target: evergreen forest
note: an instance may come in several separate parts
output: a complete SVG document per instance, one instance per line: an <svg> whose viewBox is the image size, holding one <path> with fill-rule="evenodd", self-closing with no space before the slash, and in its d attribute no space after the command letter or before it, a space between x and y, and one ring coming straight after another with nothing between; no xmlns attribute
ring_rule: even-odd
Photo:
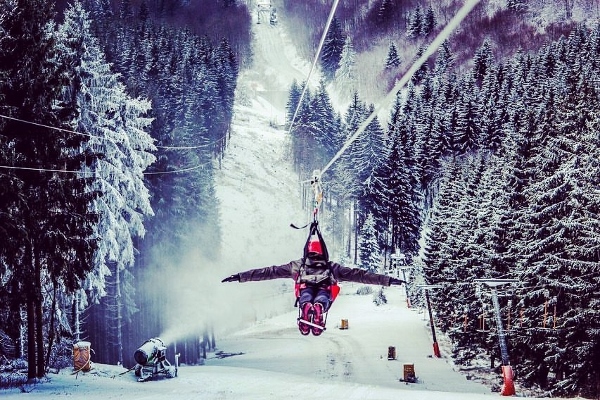
<svg viewBox="0 0 600 400"><path fill-rule="evenodd" d="M527 21L535 6L519 0L496 1L493 9L480 4L465 22L411 78L410 83L397 94L385 120L376 115L353 142L347 142L376 109L373 98L391 88L420 54L457 6L449 0L432 6L423 1L377 0L366 6L360 1L343 1L327 32L319 61L321 84L310 89L304 81L290 84L286 110L292 163L302 180L328 163L346 143L348 147L322 176L326 193L323 206L331 217L322 226L345 263L373 271L397 272L400 254L408 273L411 303L423 304L423 285L437 285L430 293L436 326L451 340L453 361L465 366L483 360L500 373L501 352L489 288L478 280L503 279L512 282L500 288L499 307L516 381L549 396L599 398L600 388L600 25L573 22L574 2L542 1L537 6L552 7L564 20L551 22L545 35L537 34ZM227 149L238 74L251 61L250 9L244 1L221 0L202 9L188 1L85 0L68 3L37 0L11 0L0 3L0 224L4 239L0 248L0 349L0 357L26 360L28 378L42 377L50 366L68 365L72 342L82 339L109 344L94 356L99 362L127 364L124 355L132 353L142 340L165 327L161 315L168 311L138 283L157 272L177 273L176 268L151 262L158 255L176 261L202 237L219 237L218 206L215 202L214 172ZM279 16L289 18L299 50L313 55L329 5L317 0L281 1ZM181 360L192 365L215 340L209 325L181 346ZM219 246L202 249L205 259L218 259ZM143 306L157 311L157 316L138 312Z"/></svg>

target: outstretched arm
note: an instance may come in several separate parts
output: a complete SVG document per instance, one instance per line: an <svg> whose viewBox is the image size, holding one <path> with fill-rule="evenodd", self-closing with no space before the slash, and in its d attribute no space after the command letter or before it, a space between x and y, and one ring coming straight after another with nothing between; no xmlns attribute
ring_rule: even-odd
<svg viewBox="0 0 600 400"><path fill-rule="evenodd" d="M221 281L222 283L227 282L232 282L236 281L239 282L240 280L240 276L239 274L235 274L233 275L228 276L230 277L225 278Z"/></svg>
<svg viewBox="0 0 600 400"><path fill-rule="evenodd" d="M367 284L372 284L385 286L398 285L405 283L404 281L384 275L371 272L358 268L348 268L336 263L332 263L332 268L335 278L341 281L349 281Z"/></svg>
<svg viewBox="0 0 600 400"><path fill-rule="evenodd" d="M255 269L242 272L230 276L222 280L222 282L230 282L237 281L242 282L253 281L268 280L282 278L293 278L293 266L294 262L293 261L287 264Z"/></svg>

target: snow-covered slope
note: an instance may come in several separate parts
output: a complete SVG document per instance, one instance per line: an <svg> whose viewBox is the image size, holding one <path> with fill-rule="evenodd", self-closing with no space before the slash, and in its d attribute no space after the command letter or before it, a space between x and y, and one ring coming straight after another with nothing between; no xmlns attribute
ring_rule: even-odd
<svg viewBox="0 0 600 400"><path fill-rule="evenodd" d="M254 26L257 48L269 54L255 54L257 62L253 70L242 73L240 99L236 105L230 144L217 177L217 196L220 204L224 254L218 269L204 277L203 287L193 282L194 291L207 291L214 302L210 305L217 322L217 353L210 353L204 366L181 366L175 379L162 378L142 383L137 382L133 373L116 366L96 365L91 372L72 375L70 369L49 376L50 382L22 388L31 392L24 396L19 388L0 391L0 397L5 400L82 398L92 400L137 399L279 399L314 398L434 400L494 399L498 394L455 371L446 348L442 346L443 358L433 358L430 331L422 313L406 307L403 288L386 288L387 304L376 308L370 295L356 296L357 285L345 285L329 314L327 330L320 337L300 336L295 323L297 314L290 282L219 283L221 278L242 270L286 262L301 255L307 232L291 229L288 224L306 222L308 212L301 209L299 183L286 152L286 131L270 126L273 121L284 121L281 103L265 101L273 91L282 91L289 85L274 78L302 80L304 70L287 44L283 20L277 28L264 24ZM414 364L419 383L407 384L402 382L404 364ZM396 347L397 360L387 360L389 346ZM342 318L348 320L348 330L339 329ZM175 296L190 300L185 291L179 291ZM191 306L198 308L206 306L195 302Z"/></svg>
<svg viewBox="0 0 600 400"><path fill-rule="evenodd" d="M29 399L34 400L51 400L80 398L88 400L145 399L173 399L184 400L207 399L289 399L320 398L328 399L479 400L498 398L499 394L455 371L445 346L441 346L442 358L432 357L432 348L429 330L421 310L407 308L403 288L386 288L387 304L377 307L372 301L372 295L355 295L357 285L345 285L329 313L327 330L319 337L300 335L295 324L296 310L264 320L230 335L217 338L218 351L209 355L204 366L180 366L177 377L170 379L160 377L143 383L137 382L134 374L116 366L95 365L91 372L72 375L70 369L58 374L49 374L50 383L22 388L32 392L24 394L18 389L0 391L0 398L7 400ZM402 383L404 364L413 364L418 383ZM388 349L392 345L396 351L396 359L388 360ZM290 296L283 296L273 301L286 302L294 301ZM340 330L342 318L348 321L348 329ZM517 396L524 397L518 388Z"/></svg>

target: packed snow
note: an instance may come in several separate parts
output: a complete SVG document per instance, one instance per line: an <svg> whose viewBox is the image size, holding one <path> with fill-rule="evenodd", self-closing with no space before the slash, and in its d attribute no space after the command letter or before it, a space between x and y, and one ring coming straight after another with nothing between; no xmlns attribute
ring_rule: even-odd
<svg viewBox="0 0 600 400"><path fill-rule="evenodd" d="M344 284L340 295L329 312L326 331L320 337L300 335L296 325L297 310L292 307L293 295L287 293L274 296L271 301L287 305L291 310L275 317L260 320L243 329L217 338L217 351L208 355L204 366L179 366L177 377L169 379L161 376L146 382L138 382L133 372L120 367L94 364L91 371L74 374L70 368L58 374L49 374L49 382L25 387L30 393L25 396L17 388L2 392L2 399L54 399L79 398L108 400L115 399L274 399L315 397L322 398L366 399L397 399L414 400L429 399L452 400L488 399L500 395L491 391L489 386L469 379L454 366L443 343L441 347L442 358L434 357L428 320L423 310L407 307L403 287L385 288L387 304L375 306L372 294L362 295L355 294L360 284ZM417 383L404 383L404 366L413 364ZM396 359L388 360L389 347L395 347ZM244 284L232 283L232 290ZM250 283L259 286L254 289L259 291L261 283ZM240 309L248 305L239 303Z"/></svg>
<svg viewBox="0 0 600 400"><path fill-rule="evenodd" d="M255 66L241 74L239 100L236 105L230 144L217 175L217 196L220 204L224 252L219 270L206 274L196 290L210 293L216 326L216 351L209 353L204 365L181 365L175 378L160 377L139 383L133 373L120 366L93 364L92 371L75 373L71 368L49 373L43 382L0 391L2 399L61 399L72 398L95 399L268 399L299 398L390 399L418 400L423 399L464 400L488 399L500 394L491 391L489 382L483 383L458 370L449 357L450 350L440 335L441 359L433 356L431 331L425 311L408 307L402 286L384 289L387 303L376 307L372 294L358 295L359 284L344 284L340 295L329 312L326 331L319 337L301 335L297 329L292 282L280 281L222 284L219 279L242 270L283 263L300 257L307 231L290 229L290 223L307 223L308 212L301 207L299 178L293 171L287 152L286 132L281 126L284 121L285 93L294 78L300 81L306 78L309 63L298 59L285 30L285 22L280 14L279 25L255 24ZM406 365L414 366L417 382L402 382ZM176 295L189 303L187 292L183 291ZM397 357L388 360L390 347L394 348ZM174 330L186 331L187 326L174 326ZM172 337L163 337L169 346ZM517 396L524 395L517 386Z"/></svg>

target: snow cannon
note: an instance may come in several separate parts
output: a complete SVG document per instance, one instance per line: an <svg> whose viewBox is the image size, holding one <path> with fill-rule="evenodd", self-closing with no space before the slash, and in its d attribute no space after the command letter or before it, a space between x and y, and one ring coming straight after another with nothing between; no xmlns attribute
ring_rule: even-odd
<svg viewBox="0 0 600 400"><path fill-rule="evenodd" d="M160 375L164 375L168 378L172 378L177 376L179 354L175 355L175 365L171 365L166 358L166 352L167 348L164 343L160 338L152 338L143 343L134 353L134 358L136 362L134 369L135 375L140 382L145 381Z"/></svg>

